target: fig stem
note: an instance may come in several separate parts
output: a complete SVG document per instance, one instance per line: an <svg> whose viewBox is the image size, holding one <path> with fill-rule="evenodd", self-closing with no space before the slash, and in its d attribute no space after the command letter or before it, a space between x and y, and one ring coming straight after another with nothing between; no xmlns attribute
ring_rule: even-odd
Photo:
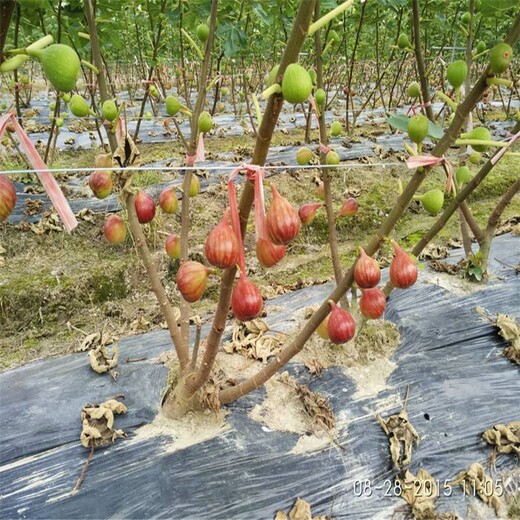
<svg viewBox="0 0 520 520"><path fill-rule="evenodd" d="M471 145L479 145L493 147L508 147L510 143L508 142L487 140L471 139L467 139L461 138L463 139L457 139L454 144L458 146Z"/></svg>
<svg viewBox="0 0 520 520"><path fill-rule="evenodd" d="M327 25L333 19L341 14L353 5L354 0L347 0L325 15L315 22L309 26L308 36L312 35L317 31Z"/></svg>
<svg viewBox="0 0 520 520"><path fill-rule="evenodd" d="M262 100L264 100L268 99L271 95L281 93L282 91L280 84L276 83L275 83L263 91L260 96Z"/></svg>
<svg viewBox="0 0 520 520"><path fill-rule="evenodd" d="M449 105L452 110L455 111L457 110L457 104L450 98L442 92L436 90L435 94L442 100Z"/></svg>
<svg viewBox="0 0 520 520"><path fill-rule="evenodd" d="M202 61L204 58L204 56L202 52L197 44L185 30L183 27L181 30L182 33L188 41L191 47L193 48L200 58Z"/></svg>

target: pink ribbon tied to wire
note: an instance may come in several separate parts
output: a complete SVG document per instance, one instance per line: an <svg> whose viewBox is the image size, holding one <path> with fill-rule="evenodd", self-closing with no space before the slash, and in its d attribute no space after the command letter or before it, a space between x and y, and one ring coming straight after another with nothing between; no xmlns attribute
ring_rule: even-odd
<svg viewBox="0 0 520 520"><path fill-rule="evenodd" d="M63 222L65 229L70 233L78 224L77 220L70 206L58 184L26 133L17 120L14 114L6 114L0 118L0 140L6 131L8 125L12 123L18 138L20 146L27 158L31 166L36 170L41 170L36 172L48 196Z"/></svg>
<svg viewBox="0 0 520 520"><path fill-rule="evenodd" d="M443 165L447 174L446 192L450 193L452 186L452 182L454 170L452 164L445 156L437 157L430 154L418 156L413 156L409 158L406 162L408 169L415 169L420 167L429 166L433 167L439 164Z"/></svg>

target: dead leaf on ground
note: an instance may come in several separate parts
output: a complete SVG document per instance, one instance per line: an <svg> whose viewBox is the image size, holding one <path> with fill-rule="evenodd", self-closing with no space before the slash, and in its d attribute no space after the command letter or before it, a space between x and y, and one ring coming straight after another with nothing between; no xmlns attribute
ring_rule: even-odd
<svg viewBox="0 0 520 520"><path fill-rule="evenodd" d="M389 439L391 456L395 469L400 469L411 463L413 444L419 445L420 437L412 425L409 421L408 414L406 410L409 394L409 389L408 387L403 407L400 413L392 415L384 419L377 413L376 419Z"/></svg>
<svg viewBox="0 0 520 520"><path fill-rule="evenodd" d="M494 325L499 329L499 333L502 338L511 343L504 351L505 356L512 361L520 365L520 324L513 318L503 314L498 314L496 319L494 321Z"/></svg>
<svg viewBox="0 0 520 520"><path fill-rule="evenodd" d="M112 342L112 352L111 354L106 346L101 344L89 351L89 361L92 369L99 374L105 373L113 369L117 365L119 352L118 346L118 342Z"/></svg>
<svg viewBox="0 0 520 520"><path fill-rule="evenodd" d="M282 342L280 335L276 335L268 334L270 328L265 321L260 319L256 319L248 322L236 322L233 329L231 341L224 344L224 350L228 353L232 353L237 352L247 357L263 361L264 363L268 358L277 354L281 348Z"/></svg>
<svg viewBox="0 0 520 520"><path fill-rule="evenodd" d="M477 496L485 503L494 508L495 512L498 517L502 507L502 503L499 494L497 494L497 487L494 480L486 474L482 465L478 463L474 463L469 466L468 470L459 473L452 484L459 484L467 495L472 496Z"/></svg>
<svg viewBox="0 0 520 520"><path fill-rule="evenodd" d="M438 260L446 258L448 255L448 248L444 246L429 243L423 250L420 254L418 258L425 260Z"/></svg>
<svg viewBox="0 0 520 520"><path fill-rule="evenodd" d="M449 274L453 275L457 275L461 270L460 265L456 264L450 264L446 262L443 262L439 260L433 260L428 263L429 267L435 271Z"/></svg>
<svg viewBox="0 0 520 520"><path fill-rule="evenodd" d="M332 520L327 516L318 516L312 517L311 508L310 504L304 500L298 497L288 515L283 511L278 511L275 516L273 520Z"/></svg>
<svg viewBox="0 0 520 520"><path fill-rule="evenodd" d="M496 452L506 454L516 453L516 455L520 457L520 421L516 421L509 424L498 424L487 430L482 434L482 438L489 444L494 446Z"/></svg>
<svg viewBox="0 0 520 520"><path fill-rule="evenodd" d="M406 470L403 478L398 479L401 485L401 496L412 508L412 512L416 518L428 511L433 512L435 509L435 501L439 495L439 491L436 482L426 470L420 468L415 476L410 471Z"/></svg>
<svg viewBox="0 0 520 520"><path fill-rule="evenodd" d="M118 438L127 437L123 430L114 429L114 414L123 414L127 412L127 407L122 403L114 399L110 399L99 405L88 404L82 409L81 418L83 427L80 437L82 445L86 448L98 447L105 446L114 442Z"/></svg>

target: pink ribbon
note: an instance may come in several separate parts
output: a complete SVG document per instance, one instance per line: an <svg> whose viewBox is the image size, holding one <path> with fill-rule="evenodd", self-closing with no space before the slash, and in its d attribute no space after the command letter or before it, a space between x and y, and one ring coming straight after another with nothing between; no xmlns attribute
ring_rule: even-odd
<svg viewBox="0 0 520 520"><path fill-rule="evenodd" d="M36 172L48 196L64 224L65 228L68 232L72 231L78 224L77 220L57 182L48 169L48 168L24 130L18 122L14 114L5 114L0 120L0 140L5 132L8 124L12 123L19 140L20 145L32 167L37 170L45 170L47 171Z"/></svg>
<svg viewBox="0 0 520 520"><path fill-rule="evenodd" d="M231 172L228 179L228 194L232 228L237 238L239 246L239 258L238 263L239 267L244 274L246 270L245 265L245 256L238 209L235 186L234 185L233 179L243 168L242 164Z"/></svg>
<svg viewBox="0 0 520 520"><path fill-rule="evenodd" d="M314 112L317 124L318 132L320 129L320 124L316 103L314 98L311 94L308 99L309 102L311 106L312 111ZM327 154L331 149L331 148L323 144L320 138L319 144L320 150L323 154Z"/></svg>
<svg viewBox="0 0 520 520"><path fill-rule="evenodd" d="M203 135L202 131L199 135L198 142L196 150L196 154L192 156L186 153L186 164L191 167L194 166L195 162L199 161L205 161L205 149Z"/></svg>
<svg viewBox="0 0 520 520"><path fill-rule="evenodd" d="M506 152L509 147L517 140L520 138L520 132L518 132L518 133L512 136L507 146L500 149L500 150L495 156L491 158L491 164L494 165L501 159Z"/></svg>
<svg viewBox="0 0 520 520"><path fill-rule="evenodd" d="M451 191L453 175L453 166L446 157L436 157L430 154L426 155L418 156L413 156L409 158L406 162L409 169L413 169L426 166L434 166L439 164L443 164L447 174L446 193Z"/></svg>
<svg viewBox="0 0 520 520"><path fill-rule="evenodd" d="M413 113L413 115L416 115L416 109L425 108L431 106L431 102L430 102L423 104L411 105L408 110L407 109L406 116L407 116L411 113Z"/></svg>

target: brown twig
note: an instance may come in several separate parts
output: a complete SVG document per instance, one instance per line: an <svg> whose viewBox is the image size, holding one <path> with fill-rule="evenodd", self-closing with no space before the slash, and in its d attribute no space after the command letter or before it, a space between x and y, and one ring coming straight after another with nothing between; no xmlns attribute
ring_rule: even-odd
<svg viewBox="0 0 520 520"><path fill-rule="evenodd" d="M75 494L78 493L83 482L86 472L87 469L93 456L95 448L93 443L91 446L91 450L83 467L79 477L75 486L71 493L71 494Z"/></svg>

